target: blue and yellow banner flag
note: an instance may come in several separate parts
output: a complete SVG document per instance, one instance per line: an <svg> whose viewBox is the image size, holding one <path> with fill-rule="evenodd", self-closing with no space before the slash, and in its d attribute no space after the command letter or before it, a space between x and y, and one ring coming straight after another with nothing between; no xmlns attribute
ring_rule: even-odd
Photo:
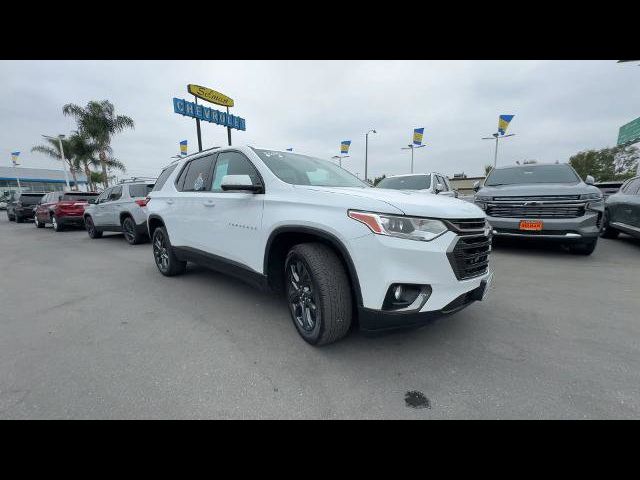
<svg viewBox="0 0 640 480"><path fill-rule="evenodd" d="M18 158L20 154L20 151L14 151L16 152L11 152L12 158L12 162L14 166L19 165L18 162Z"/></svg>
<svg viewBox="0 0 640 480"><path fill-rule="evenodd" d="M341 148L340 150L341 154L348 154L351 142L350 140L346 140L341 142Z"/></svg>
<svg viewBox="0 0 640 480"><path fill-rule="evenodd" d="M499 115L498 133L501 135L505 135L507 129L514 115Z"/></svg>
<svg viewBox="0 0 640 480"><path fill-rule="evenodd" d="M416 145L420 146L421 145L423 140L424 128L416 128L414 129L413 138L413 144Z"/></svg>
<svg viewBox="0 0 640 480"><path fill-rule="evenodd" d="M289 148L287 148L286 151L293 151L293 148L291 147Z"/></svg>
<svg viewBox="0 0 640 480"><path fill-rule="evenodd" d="M180 152L181 156L187 156L187 140L184 140L180 142Z"/></svg>

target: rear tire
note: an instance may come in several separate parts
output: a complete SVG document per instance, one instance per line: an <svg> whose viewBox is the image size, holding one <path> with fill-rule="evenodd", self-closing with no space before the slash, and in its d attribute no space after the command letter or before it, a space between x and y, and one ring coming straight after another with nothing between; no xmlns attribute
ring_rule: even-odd
<svg viewBox="0 0 640 480"><path fill-rule="evenodd" d="M285 262L286 293L290 311L294 325L302 338L311 345L325 345L343 338L349 331L352 321L352 299L349 279L342 263L337 254L328 246L318 243L307 243L294 246L287 255Z"/></svg>
<svg viewBox="0 0 640 480"><path fill-rule="evenodd" d="M87 231L90 238L93 239L97 239L102 237L103 233L96 228L94 223L91 217L87 216L85 219L85 227Z"/></svg>
<svg viewBox="0 0 640 480"><path fill-rule="evenodd" d="M613 239L617 238L620 232L614 228L609 225L609 213L605 209L603 220L602 229L600 235L602 238Z"/></svg>
<svg viewBox="0 0 640 480"><path fill-rule="evenodd" d="M61 232L64 230L64 226L60 223L55 215L52 215L51 218L53 229L57 232Z"/></svg>
<svg viewBox="0 0 640 480"><path fill-rule="evenodd" d="M154 230L152 241L152 245L154 260L159 271L166 276L173 276L184 273L186 269L187 262L178 260L174 253L165 227L159 227Z"/></svg>
<svg viewBox="0 0 640 480"><path fill-rule="evenodd" d="M579 243L574 244L569 246L569 251L574 254L581 255L591 255L594 251L597 244L598 238L597 238Z"/></svg>
<svg viewBox="0 0 640 480"><path fill-rule="evenodd" d="M138 233L136 225L131 216L126 216L122 222L122 228L125 238L130 245L135 245L141 243L144 237Z"/></svg>

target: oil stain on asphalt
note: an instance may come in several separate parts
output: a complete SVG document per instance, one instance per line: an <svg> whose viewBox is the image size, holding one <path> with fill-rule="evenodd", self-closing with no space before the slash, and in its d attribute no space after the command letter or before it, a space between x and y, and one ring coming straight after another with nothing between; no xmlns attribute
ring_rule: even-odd
<svg viewBox="0 0 640 480"><path fill-rule="evenodd" d="M418 409L426 408L431 409L431 403L429 399L421 392L417 391L408 391L405 395L405 403L407 407Z"/></svg>

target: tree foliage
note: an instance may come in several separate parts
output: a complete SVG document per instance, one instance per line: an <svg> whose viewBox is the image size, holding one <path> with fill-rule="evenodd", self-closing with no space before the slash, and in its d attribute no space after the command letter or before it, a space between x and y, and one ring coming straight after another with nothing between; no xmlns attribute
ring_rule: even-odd
<svg viewBox="0 0 640 480"><path fill-rule="evenodd" d="M570 157L569 162L583 180L588 175L592 175L596 182L619 180L625 180L634 176L636 173L640 156L636 147L630 146L618 146L614 147L610 147L599 150L588 150L580 152Z"/></svg>
<svg viewBox="0 0 640 480"><path fill-rule="evenodd" d="M383 175L379 177L375 177L373 182L373 186L377 186L379 182L386 178L386 174L383 174Z"/></svg>

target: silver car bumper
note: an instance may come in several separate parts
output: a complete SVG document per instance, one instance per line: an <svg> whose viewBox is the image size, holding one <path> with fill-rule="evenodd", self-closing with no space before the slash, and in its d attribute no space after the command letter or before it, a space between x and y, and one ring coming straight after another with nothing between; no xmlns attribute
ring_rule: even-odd
<svg viewBox="0 0 640 480"><path fill-rule="evenodd" d="M601 213L597 211L587 210L584 216L573 218L560 218L540 219L543 223L543 227L541 231L524 231L519 229L521 218L486 217L492 228L493 235L505 237L536 238L554 240L577 241L584 239L593 238L598 236L600 231L601 217Z"/></svg>

